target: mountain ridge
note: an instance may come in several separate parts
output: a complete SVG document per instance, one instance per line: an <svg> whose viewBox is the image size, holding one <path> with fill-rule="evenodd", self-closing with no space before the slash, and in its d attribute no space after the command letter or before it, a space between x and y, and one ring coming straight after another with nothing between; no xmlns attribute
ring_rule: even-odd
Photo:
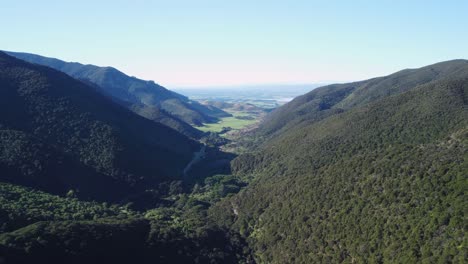
<svg viewBox="0 0 468 264"><path fill-rule="evenodd" d="M29 53L5 51L7 54L29 62L47 66L63 72L77 79L96 85L97 90L106 95L113 98L118 102L130 109L141 115L154 121L159 122L171 127L188 136L198 138L203 134L192 126L194 125L199 126L205 123L217 122L219 117L229 116L229 114L219 109L212 109L190 100L186 97L175 92L169 90L157 84L153 81L145 81L132 76L128 76L124 73L110 66L102 67L90 64L83 64L76 62L66 62L55 58L51 58Z"/></svg>
<svg viewBox="0 0 468 264"><path fill-rule="evenodd" d="M449 78L466 75L468 72L468 60L458 59L433 64L415 69L405 69L386 76L372 78L367 80L340 84L333 84L316 88L308 93L298 97L281 107L274 110L265 120L260 126L259 133L265 136L273 136L286 130L291 129L307 120L314 119L319 120L346 110L353 107L363 105L368 102L403 92L415 86L437 80L440 78Z"/></svg>
<svg viewBox="0 0 468 264"><path fill-rule="evenodd" d="M110 185L123 187L129 191L135 187L147 185L151 186L161 181L181 178L183 169L192 157L192 153L200 148L200 144L164 125L146 119L117 104L91 87L63 73L51 68L25 62L0 52L0 80L2 85L0 101L0 128L2 132L2 152L1 167L16 176L2 174L2 178L7 177L11 180L26 181L34 185L37 180L42 188L57 186L54 182L59 181L63 186L57 189L49 188L49 192L62 193L79 187L84 195L101 196L95 187L107 181ZM21 157L25 157L24 162L14 157ZM106 191L102 194L114 195ZM80 180L80 172L84 178Z"/></svg>

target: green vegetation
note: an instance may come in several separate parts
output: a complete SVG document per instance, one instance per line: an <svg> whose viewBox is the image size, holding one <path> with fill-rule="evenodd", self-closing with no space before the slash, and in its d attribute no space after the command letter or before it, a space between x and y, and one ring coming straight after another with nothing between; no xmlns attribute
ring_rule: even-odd
<svg viewBox="0 0 468 264"><path fill-rule="evenodd" d="M244 112L239 111L235 112L231 111L232 117L226 117L220 118L220 122L209 124L204 124L204 126L196 127L200 130L206 132L218 132L216 133L222 132L226 128L230 128L236 130L241 129L249 125L255 124L259 120L255 115ZM251 117L251 119L246 119L243 117Z"/></svg>
<svg viewBox="0 0 468 264"><path fill-rule="evenodd" d="M85 202L72 198L64 198L27 188L4 183L0 184L0 219L2 223L0 234L0 255L9 263L38 261L50 263L60 263L74 261L92 262L97 261L111 261L117 263L127 263L132 260L141 263L175 263L247 263L251 262L250 251L243 239L237 234L219 227L207 218L206 211L209 206L224 197L237 191L245 184L233 176L223 176L219 175L206 179L204 184L196 186L192 194L170 194L166 199L167 205L140 212L133 211L127 206L108 205L107 203ZM74 196L72 191L67 196Z"/></svg>
<svg viewBox="0 0 468 264"><path fill-rule="evenodd" d="M164 126L140 117L94 91L92 87L50 68L29 64L0 53L0 263L93 263L97 262L128 263L465 263L467 257L465 212L468 205L466 197L468 164L468 62L460 60L437 64L415 70L405 70L389 76L361 82L322 87L296 99L270 114L255 133L239 129L259 119L260 112L239 111L209 129L214 132L227 127L240 130L229 132L243 138L236 147L245 153L233 159L235 154L219 152L218 147L229 142L229 138L221 138L218 133L206 133L203 138L204 146ZM195 151L203 152L204 160L193 164L188 173L182 173ZM169 112L142 107L140 114L160 118ZM182 101L167 99L165 107L176 107ZM231 105L230 107L254 109L253 105Z"/></svg>
<svg viewBox="0 0 468 264"><path fill-rule="evenodd" d="M468 151L468 114L467 109L468 79L462 75L460 79L454 77L433 81L370 103L331 113L324 107L297 124L297 119L283 120L285 125L290 127L265 142L260 151L239 156L233 163L234 174L254 177L253 181L240 193L218 204L210 210L212 216L220 224L234 229L246 237L254 251L257 261L261 263L416 263L464 263L467 256L464 214L467 204L465 191L468 185L466 155ZM336 98L324 97L325 102L334 101L341 104ZM317 99L314 104L321 105L321 100ZM324 88L321 93L331 94Z"/></svg>
<svg viewBox="0 0 468 264"><path fill-rule="evenodd" d="M274 136L305 125L324 119L355 107L359 107L386 97L404 92L423 84L438 80L464 78L468 75L468 64L466 60L455 60L436 64L417 69L405 70L383 77L374 78L369 80L351 83L341 84L335 84L317 88L306 94L298 97L289 103L275 110L269 115L261 125L259 134L263 135Z"/></svg>
<svg viewBox="0 0 468 264"><path fill-rule="evenodd" d="M0 227L0 233L13 231L39 221L76 220L93 220L103 218L112 217L122 219L138 215L130 209L122 206L112 205L105 203L89 202L81 201L74 197L74 192L70 191L67 198L54 195L28 188L6 183L0 183L0 221L2 224Z"/></svg>

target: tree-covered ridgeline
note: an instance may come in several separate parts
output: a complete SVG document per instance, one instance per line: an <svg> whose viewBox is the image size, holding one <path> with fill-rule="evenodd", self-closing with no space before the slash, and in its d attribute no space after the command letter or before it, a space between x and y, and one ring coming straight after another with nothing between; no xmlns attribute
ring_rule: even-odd
<svg viewBox="0 0 468 264"><path fill-rule="evenodd" d="M468 111L467 107L468 79L446 79L418 86L406 92L334 115L316 122L302 124L266 142L258 153L238 157L233 163L234 172L240 175L251 175L255 177L251 184L237 195L216 205L211 212L220 224L233 227L246 237L253 249L258 262L267 263L463 263L467 257L464 214L467 205L466 190L468 183L467 175Z"/></svg>

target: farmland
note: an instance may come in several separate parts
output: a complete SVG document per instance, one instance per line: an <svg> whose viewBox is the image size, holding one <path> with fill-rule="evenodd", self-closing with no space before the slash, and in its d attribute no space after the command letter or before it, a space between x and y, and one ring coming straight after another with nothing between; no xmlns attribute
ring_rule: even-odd
<svg viewBox="0 0 468 264"><path fill-rule="evenodd" d="M227 117L223 118L217 123L210 124L206 124L196 128L204 132L214 132L219 133L225 128L230 128L234 130L240 129L258 122L259 114L257 113L251 113L239 111L227 111L233 115L232 117Z"/></svg>

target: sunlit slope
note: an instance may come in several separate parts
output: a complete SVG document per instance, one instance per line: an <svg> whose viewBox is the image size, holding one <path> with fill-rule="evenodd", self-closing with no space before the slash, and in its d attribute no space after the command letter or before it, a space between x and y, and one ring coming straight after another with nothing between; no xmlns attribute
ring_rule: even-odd
<svg viewBox="0 0 468 264"><path fill-rule="evenodd" d="M411 263L424 261L429 263L450 261L462 263L465 257L464 236L464 211L466 207L467 167L466 159L468 143L468 74L462 74L466 68L466 61L454 61L458 66L447 72L446 77L423 85L400 83L400 87L407 87L396 93L389 91L387 96L365 104L355 104L347 110L327 115L318 110L293 128L278 134L264 145L257 153L242 155L232 162L235 173L256 176L252 184L233 198L225 201L212 210L212 216L220 222L234 227L248 238L260 263L308 263L375 262ZM300 108L300 99L306 105L321 104L313 100L307 100L307 95L278 111L297 117L299 112L290 109L294 105ZM337 90L336 86L328 86L310 94L314 95L334 94ZM343 99L333 104L344 103L347 96L342 94Z"/></svg>

